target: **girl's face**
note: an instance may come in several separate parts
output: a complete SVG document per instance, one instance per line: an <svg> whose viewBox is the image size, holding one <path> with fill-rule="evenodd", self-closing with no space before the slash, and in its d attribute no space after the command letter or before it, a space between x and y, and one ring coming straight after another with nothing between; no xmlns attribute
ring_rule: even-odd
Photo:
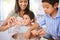
<svg viewBox="0 0 60 40"><path fill-rule="evenodd" d="M28 15L24 15L23 17L23 21L25 26L31 25L32 20L30 18Z"/></svg>
<svg viewBox="0 0 60 40"><path fill-rule="evenodd" d="M28 0L19 0L18 2L21 9L21 10L25 10L28 4Z"/></svg>
<svg viewBox="0 0 60 40"><path fill-rule="evenodd" d="M50 15L51 14L53 13L56 8L50 4L46 2L44 2L42 3L45 13Z"/></svg>

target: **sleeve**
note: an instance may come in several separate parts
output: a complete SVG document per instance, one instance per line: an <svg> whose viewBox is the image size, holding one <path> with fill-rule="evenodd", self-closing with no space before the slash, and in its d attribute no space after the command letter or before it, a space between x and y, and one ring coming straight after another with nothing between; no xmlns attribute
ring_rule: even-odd
<svg viewBox="0 0 60 40"><path fill-rule="evenodd" d="M8 15L9 16L16 16L17 15L13 9Z"/></svg>
<svg viewBox="0 0 60 40"><path fill-rule="evenodd" d="M47 39L49 38L53 38L52 37L50 34L46 33L47 34L43 37Z"/></svg>
<svg viewBox="0 0 60 40"><path fill-rule="evenodd" d="M60 25L59 23L58 30L58 36L60 36Z"/></svg>
<svg viewBox="0 0 60 40"><path fill-rule="evenodd" d="M45 16L45 14L41 19L37 19L37 22L41 28L42 26L42 24L43 26L46 22L45 18L46 20Z"/></svg>
<svg viewBox="0 0 60 40"><path fill-rule="evenodd" d="M14 26L8 30L8 33L12 33L12 35L19 32L19 28L18 25L16 25ZM16 14L14 10L12 10L12 11L7 15L12 17L13 16L18 16L17 12Z"/></svg>

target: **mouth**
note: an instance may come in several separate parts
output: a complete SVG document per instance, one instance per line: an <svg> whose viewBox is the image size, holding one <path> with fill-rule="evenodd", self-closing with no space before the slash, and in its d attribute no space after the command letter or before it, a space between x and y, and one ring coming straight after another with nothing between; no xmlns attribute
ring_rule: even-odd
<svg viewBox="0 0 60 40"><path fill-rule="evenodd" d="M48 14L46 11L45 14Z"/></svg>
<svg viewBox="0 0 60 40"><path fill-rule="evenodd" d="M23 7L21 8L25 10L26 7Z"/></svg>
<svg viewBox="0 0 60 40"><path fill-rule="evenodd" d="M25 24L25 22L22 23Z"/></svg>
<svg viewBox="0 0 60 40"><path fill-rule="evenodd" d="M22 8L26 8L26 5L23 5Z"/></svg>

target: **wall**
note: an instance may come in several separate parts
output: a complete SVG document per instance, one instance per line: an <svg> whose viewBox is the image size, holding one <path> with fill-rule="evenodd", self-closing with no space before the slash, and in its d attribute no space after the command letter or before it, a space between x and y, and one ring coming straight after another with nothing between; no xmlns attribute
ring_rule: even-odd
<svg viewBox="0 0 60 40"><path fill-rule="evenodd" d="M1 20L5 20L5 19L10 11L13 9L14 9L14 2L16 1L12 0L0 0L0 23L1 25ZM36 19L38 17L39 19L40 16L44 15L44 12L42 7L41 0L30 0L30 10L31 10L35 13ZM0 40L9 40L10 38L9 39L10 33L9 35L8 30L7 30L3 32L0 32ZM58 4L60 5L60 3ZM4 14L4 15L3 16L3 14ZM59 7L60 7L60 6L59 6Z"/></svg>

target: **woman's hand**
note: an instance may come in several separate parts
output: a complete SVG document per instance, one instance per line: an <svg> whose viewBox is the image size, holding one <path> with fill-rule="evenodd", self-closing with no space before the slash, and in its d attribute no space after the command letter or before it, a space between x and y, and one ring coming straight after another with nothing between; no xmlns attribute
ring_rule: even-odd
<svg viewBox="0 0 60 40"><path fill-rule="evenodd" d="M20 20L19 22L15 16L11 17L10 15L4 22L1 27L0 30L0 31L4 31L8 29L13 26L18 25L22 24L21 23Z"/></svg>
<svg viewBox="0 0 60 40"><path fill-rule="evenodd" d="M7 24L10 28L11 27L17 25L21 25L21 24L20 20L16 20L18 19L14 16L12 17L10 17Z"/></svg>
<svg viewBox="0 0 60 40"><path fill-rule="evenodd" d="M14 17L8 17L4 22L2 25L2 28L1 26L0 31L4 31L17 24L15 22L16 18Z"/></svg>
<svg viewBox="0 0 60 40"><path fill-rule="evenodd" d="M38 30L38 35L43 36L43 38L46 34L46 33L43 29L39 29L41 30Z"/></svg>
<svg viewBox="0 0 60 40"><path fill-rule="evenodd" d="M7 26L11 27L17 24L16 23L15 20L16 22L16 17L10 17L7 21Z"/></svg>

